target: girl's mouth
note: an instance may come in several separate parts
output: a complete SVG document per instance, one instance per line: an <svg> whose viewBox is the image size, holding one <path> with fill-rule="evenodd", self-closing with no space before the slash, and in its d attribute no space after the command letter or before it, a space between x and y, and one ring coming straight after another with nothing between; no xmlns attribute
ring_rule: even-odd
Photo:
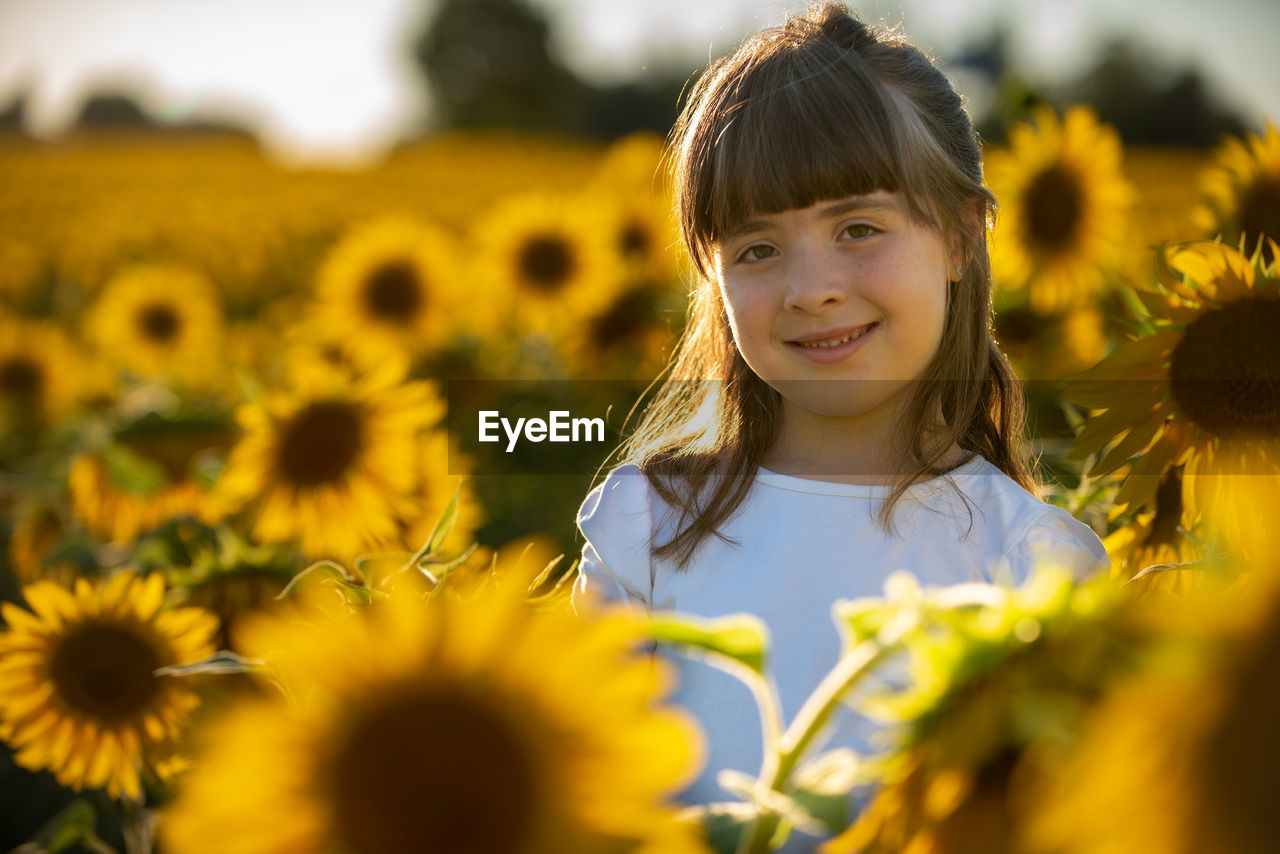
<svg viewBox="0 0 1280 854"><path fill-rule="evenodd" d="M792 340L787 343L808 359L822 363L838 362L860 349L863 343L879 326L878 321L851 330L843 331L827 337L804 340Z"/></svg>
<svg viewBox="0 0 1280 854"><path fill-rule="evenodd" d="M807 349L830 349L860 338L872 331L878 325L877 321L865 326L838 336L821 339L788 342L794 345Z"/></svg>

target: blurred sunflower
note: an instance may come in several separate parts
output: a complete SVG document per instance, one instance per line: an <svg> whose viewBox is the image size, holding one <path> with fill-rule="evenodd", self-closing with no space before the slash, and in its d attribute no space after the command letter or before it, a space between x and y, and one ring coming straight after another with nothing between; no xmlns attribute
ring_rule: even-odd
<svg viewBox="0 0 1280 854"><path fill-rule="evenodd" d="M672 325L684 313L671 293L641 284L623 292L610 304L567 331L560 341L574 376L581 378L626 376L652 376L660 369L667 354L678 336Z"/></svg>
<svg viewBox="0 0 1280 854"><path fill-rule="evenodd" d="M222 369L223 319L218 294L203 276L192 270L177 266L156 264L130 267L119 273L105 285L88 318L88 334L106 356L121 366L145 378L172 381L184 381L201 385L212 381Z"/></svg>
<svg viewBox="0 0 1280 854"><path fill-rule="evenodd" d="M283 361L286 373L289 365L305 364L318 366L322 365L335 372L350 377L356 377L371 371L393 371L406 377L411 368L412 351L407 349L388 349L381 352L358 344L355 339L340 334L315 313L293 323L281 324L276 330L284 328L285 357ZM281 367L277 352L275 368Z"/></svg>
<svg viewBox="0 0 1280 854"><path fill-rule="evenodd" d="M1106 475L1140 453L1115 500L1118 508L1134 510L1149 504L1169 467L1182 465L1182 525L1190 529L1206 507L1231 500L1231 475L1249 474L1275 482L1280 479L1280 335L1280 281L1273 266L1265 267L1259 251L1250 260L1234 249L1215 243L1199 243L1167 250L1160 278L1161 289L1137 294L1148 315L1143 319L1145 334L1125 344L1095 366L1067 383L1064 394L1079 404L1106 411L1092 415L1076 439L1071 456L1078 459L1110 447L1089 474Z"/></svg>
<svg viewBox="0 0 1280 854"><path fill-rule="evenodd" d="M217 623L212 615L195 608L163 609L164 581L158 573L142 578L125 570L98 584L78 579L72 592L50 581L38 581L22 589L31 612L5 602L0 607L6 626L0 633L0 734L15 750L15 762L31 770L49 769L62 785L76 789L104 787L111 796L141 800L143 775L166 779L180 763L173 749L198 698L181 679L156 674L159 668L198 661L213 654L211 637Z"/></svg>
<svg viewBox="0 0 1280 854"><path fill-rule="evenodd" d="M77 563L64 555L55 559L55 553L67 534L68 522L60 508L48 502L36 500L21 502L13 516L13 527L9 541L10 567L14 578L23 584L42 579L54 581L69 587L79 573Z"/></svg>
<svg viewBox="0 0 1280 854"><path fill-rule="evenodd" d="M1094 364L1105 355L1107 344L1102 313L1095 305L1082 305L1049 314L1032 311L1024 300L1014 305L998 307L995 313L995 335L1000 347L1012 362L1021 378L1028 381L1056 380Z"/></svg>
<svg viewBox="0 0 1280 854"><path fill-rule="evenodd" d="M1180 467L1172 467L1162 475L1154 497L1154 508L1137 513L1129 523L1113 531L1103 542L1112 561L1111 574L1113 578L1128 582L1144 570L1156 566L1191 564L1204 556L1182 525L1182 473ZM1160 591L1183 597L1197 588L1198 572L1189 568L1151 573L1136 582L1141 593Z"/></svg>
<svg viewBox="0 0 1280 854"><path fill-rule="evenodd" d="M672 286L680 272L680 263L684 256L675 219L675 207L667 174L662 164L663 140L655 134L637 133L614 142L601 159L591 185L593 195L605 201L611 213L601 221L614 235L612 243L626 265L629 284L656 287Z"/></svg>
<svg viewBox="0 0 1280 854"><path fill-rule="evenodd" d="M346 559L399 539L399 522L414 509L413 491L417 485L421 435L442 417L443 405L429 385L419 382L401 383L399 372L388 370L352 378L320 366L298 366L291 389L243 407L237 415L245 434L232 450L217 487L221 505L230 513L247 507L254 518L253 535L265 542L296 542L308 557Z"/></svg>
<svg viewBox="0 0 1280 854"><path fill-rule="evenodd" d="M1024 819L1016 813L1020 793L1046 773L1048 754L1080 728L1086 711L1103 688L1124 669L1133 634L1114 587L1104 578L1076 588L1066 573L1045 568L1021 590L1012 591L1002 605L943 616L932 631L923 633L909 645L911 681L906 690L882 697L868 710L897 724L903 734L900 745L876 760L878 791L853 825L821 848L822 854L911 852L915 854L956 854L1021 851L1018 841Z"/></svg>
<svg viewBox="0 0 1280 854"><path fill-rule="evenodd" d="M669 672L633 651L643 627L620 614L580 621L561 608L533 609L522 603L523 592L494 583L480 596L422 598L401 589L369 609L322 618L262 620L242 626L241 643L248 654L264 658L300 703L245 701L207 732L207 746L160 825L161 842L173 854L233 850L247 854L446 852L702 852L696 825L680 821L660 802L688 780L698 752L696 733L686 716L655 704L668 685Z"/></svg>
<svg viewBox="0 0 1280 854"><path fill-rule="evenodd" d="M592 183L599 188L629 195L637 191L650 196L665 197L671 188L667 173L663 168L664 140L655 133L639 132L624 137L611 144L599 161Z"/></svg>
<svg viewBox="0 0 1280 854"><path fill-rule="evenodd" d="M48 325L0 316L0 427L5 431L47 423L63 415L75 404L79 390L77 379L81 373L81 362L71 344L61 332Z"/></svg>
<svg viewBox="0 0 1280 854"><path fill-rule="evenodd" d="M468 307L467 321L483 333L494 334L514 323L520 328L546 332L561 331L594 314L616 297L624 282L625 268L615 247L610 242L617 235L599 226L603 211L584 197L530 194L507 198L473 226L478 290Z"/></svg>
<svg viewBox="0 0 1280 854"><path fill-rule="evenodd" d="M1280 850L1280 820L1273 795L1280 786L1280 732L1274 724L1280 709L1280 608L1274 585L1280 570L1273 551L1266 566L1256 566L1268 580L1220 596L1199 595L1178 603L1162 603L1181 630L1170 634L1145 658L1143 670L1108 695L1092 717L1082 739L1059 773L1027 791L1027 850L1071 854L1119 854L1127 852L1262 854ZM1123 818L1117 822L1117 805L1123 805Z"/></svg>
<svg viewBox="0 0 1280 854"><path fill-rule="evenodd" d="M1268 120L1262 136L1248 134L1244 140L1229 136L1216 152L1214 165L1205 171L1202 181L1204 201L1194 213L1195 220L1207 233L1221 235L1225 242L1234 245L1243 244L1245 251L1252 251L1264 237L1280 242L1280 130ZM1263 242L1262 251L1268 264L1276 260L1271 248Z"/></svg>
<svg viewBox="0 0 1280 854"><path fill-rule="evenodd" d="M611 232L614 249L624 265L627 282L633 286L639 285L657 288L674 287L678 277L681 254L678 231L675 224L671 200L648 193L623 196L618 188L613 188L605 203L612 211L602 219L602 227Z"/></svg>
<svg viewBox="0 0 1280 854"><path fill-rule="evenodd" d="M72 459L68 482L73 514L96 536L117 543L127 543L170 520L190 515L210 524L220 517L202 469L232 444L232 424L220 416L171 420L151 413L117 430L105 448L80 453Z"/></svg>
<svg viewBox="0 0 1280 854"><path fill-rule="evenodd" d="M421 354L442 346L456 329L457 295L463 288L453 239L444 231L426 223L402 218L382 218L355 226L332 248L316 277L317 321L330 340L338 339L368 362L392 354Z"/></svg>
<svg viewBox="0 0 1280 854"><path fill-rule="evenodd" d="M1134 192L1121 170L1122 146L1114 129L1099 123L1091 109L1079 106L1071 108L1060 121L1049 107L1036 110L1033 125L1019 124L1010 130L1010 148L988 155L986 176L1001 208L992 242L993 272L997 285L1013 288L1028 287L1030 308L1046 314L1091 301L1104 287L1107 273L1125 262L1128 212Z"/></svg>
<svg viewBox="0 0 1280 854"><path fill-rule="evenodd" d="M268 567L245 567L209 573L187 584L185 603L210 611L217 617L219 629L216 639L219 648L231 648L237 626L246 616L276 607L276 598L286 587L293 575Z"/></svg>

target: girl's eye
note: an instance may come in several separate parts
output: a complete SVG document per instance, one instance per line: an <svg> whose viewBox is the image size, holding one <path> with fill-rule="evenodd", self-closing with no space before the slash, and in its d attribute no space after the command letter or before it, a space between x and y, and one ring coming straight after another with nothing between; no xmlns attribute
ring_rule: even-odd
<svg viewBox="0 0 1280 854"><path fill-rule="evenodd" d="M873 226L863 223L856 223L845 228L842 233L854 238L861 238L869 236L877 231Z"/></svg>
<svg viewBox="0 0 1280 854"><path fill-rule="evenodd" d="M752 263L764 260L776 254L776 250L767 244L752 244L741 251L736 260L739 262Z"/></svg>

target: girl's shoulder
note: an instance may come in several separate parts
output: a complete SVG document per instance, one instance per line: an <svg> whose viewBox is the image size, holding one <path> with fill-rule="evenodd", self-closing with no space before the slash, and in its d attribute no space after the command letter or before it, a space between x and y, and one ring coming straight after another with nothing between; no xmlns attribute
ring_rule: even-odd
<svg viewBox="0 0 1280 854"><path fill-rule="evenodd" d="M588 493L577 513L577 524L586 540L581 568L584 576L605 577L620 588L617 592L633 600L648 602L652 592L653 580L650 553L652 534L651 492L646 475L636 465L623 465L611 471L605 479ZM607 596L615 591L605 591Z"/></svg>
<svg viewBox="0 0 1280 854"><path fill-rule="evenodd" d="M591 489L579 508L577 519L579 525L590 540L592 532L602 533L622 527L629 528L643 524L647 530L650 513L650 490L647 477L637 465L627 464L613 469L602 482Z"/></svg>
<svg viewBox="0 0 1280 854"><path fill-rule="evenodd" d="M1055 563L1080 579L1108 568L1109 558L1104 546L1095 532L1065 509L1046 502L1029 492L994 465L979 456L977 465L965 467L968 474L957 478L959 488L984 517L992 536L1003 552L1003 562L1011 572L1015 582L1021 582L1039 563Z"/></svg>

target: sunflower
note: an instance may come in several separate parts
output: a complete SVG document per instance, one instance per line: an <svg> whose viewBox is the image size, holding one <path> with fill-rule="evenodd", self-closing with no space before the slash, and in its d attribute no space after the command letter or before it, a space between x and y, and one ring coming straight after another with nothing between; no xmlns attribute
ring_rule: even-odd
<svg viewBox="0 0 1280 854"><path fill-rule="evenodd" d="M599 227L600 208L586 197L533 194L506 198L474 227L477 287L484 288L468 306L470 322L480 331L492 334L513 324L543 332L554 332L566 329L610 303L624 283L625 269L612 242L616 237L613 230Z"/></svg>
<svg viewBox="0 0 1280 854"><path fill-rule="evenodd" d="M0 426L6 434L10 428L31 427L52 421L64 414L75 404L79 390L77 380L81 372L80 360L71 344L61 332L49 325L0 316Z"/></svg>
<svg viewBox="0 0 1280 854"><path fill-rule="evenodd" d="M1066 385L1066 396L1085 406L1106 410L1093 416L1076 438L1072 456L1079 459L1111 446L1089 474L1103 476L1140 453L1115 500L1120 509L1137 510L1154 500L1161 477L1173 466L1184 466L1182 481L1183 527L1192 528L1206 507L1232 501L1231 475L1251 474L1273 485L1280 481L1280 335L1280 280L1257 251L1251 260L1232 248L1213 242L1167 249L1159 290L1141 292L1146 334L1126 344Z"/></svg>
<svg viewBox="0 0 1280 854"><path fill-rule="evenodd" d="M399 381L399 372L387 370L354 378L336 373L324 366L303 366L296 369L291 389L243 407L237 415L245 434L232 450L217 487L221 505L228 513L247 508L254 517L253 534L265 543L296 542L308 557L347 559L399 539L399 522L415 508L421 434L442 417L443 405L427 383Z"/></svg>
<svg viewBox="0 0 1280 854"><path fill-rule="evenodd" d="M1243 140L1229 136L1216 153L1214 165L1205 171L1202 181L1204 201L1194 214L1197 223L1209 233L1221 235L1226 242L1234 245L1242 242L1247 252L1257 247L1264 237L1280 241L1280 131L1274 123L1267 122L1262 136L1250 134ZM1263 241L1262 250L1269 264L1276 259L1270 248Z"/></svg>
<svg viewBox="0 0 1280 854"><path fill-rule="evenodd" d="M1082 305L1049 314L1032 311L1024 301L995 311L995 337L1023 380L1033 381L1056 380L1096 363L1106 352L1106 335L1101 311L1095 305Z"/></svg>
<svg viewBox="0 0 1280 854"><path fill-rule="evenodd" d="M1121 171L1122 147L1115 130L1098 122L1092 110L1078 106L1069 110L1060 122L1051 109L1042 107L1034 113L1034 125L1017 125L1010 132L1010 149L990 155L987 165L988 181L1001 206L992 245L993 274L998 285L1014 288L1029 287L1029 302L1034 311L1048 313L1087 302L1104 288L1107 273L1125 262L1127 215L1134 192Z"/></svg>
<svg viewBox="0 0 1280 854"><path fill-rule="evenodd" d="M598 187L629 195L633 192L640 192L653 196L666 197L670 191L669 175L663 168L664 141L659 135L647 132L638 132L622 138L611 144L599 161L592 183Z"/></svg>
<svg viewBox="0 0 1280 854"><path fill-rule="evenodd" d="M1143 592L1161 591L1183 597L1197 588L1197 571L1192 568L1196 561L1204 557L1201 550L1183 527L1182 496L1182 471L1174 466L1162 476L1154 497L1154 508L1137 513L1129 523L1113 531L1103 542L1111 559L1111 576L1119 581L1130 582L1144 570L1158 566L1188 565L1186 569L1150 573L1136 582Z"/></svg>
<svg viewBox="0 0 1280 854"><path fill-rule="evenodd" d="M117 274L104 287L88 318L88 334L106 356L121 366L145 378L167 381L183 381L202 385L214 380L222 369L223 316L217 293L204 277L195 271L174 265L153 264L130 267Z"/></svg>
<svg viewBox="0 0 1280 854"><path fill-rule="evenodd" d="M357 854L407 852L702 852L696 825L677 820L661 801L689 779L699 749L696 733L687 717L655 704L668 682L668 670L633 651L643 627L617 612L592 620L575 620L563 607L530 609L506 585L496 582L475 598L436 596L427 601L403 589L369 609L297 620L265 619L242 625L241 644L248 654L265 659L298 703L260 700L239 704L205 735L207 746L171 807L160 819L160 836L166 850L181 854L208 851Z"/></svg>
<svg viewBox="0 0 1280 854"><path fill-rule="evenodd" d="M1076 588L1067 574L1046 568L999 606L946 616L910 644L912 680L906 689L879 699L876 713L898 723L902 743L874 762L880 787L853 826L821 848L823 854L857 851L872 854L909 851L918 854L1016 851L1022 820L1014 813L1019 793L1046 773L1046 751L1078 728L1083 713L1102 687L1121 673L1132 636L1129 618L1109 581L1101 578Z"/></svg>
<svg viewBox="0 0 1280 854"><path fill-rule="evenodd" d="M681 248L670 181L662 163L663 143L660 137L647 133L637 133L619 140L607 150L590 185L592 194L601 200L607 212L601 219L602 226L613 233L612 243L626 265L629 283L660 287L673 283L681 271L681 262L687 259Z"/></svg>
<svg viewBox="0 0 1280 854"><path fill-rule="evenodd" d="M106 448L82 452L72 459L68 482L74 516L84 523L92 534L115 543L127 543L173 519L188 515L212 524L220 515L201 470L214 456L231 445L231 424L219 417L182 420L171 420L151 413L116 431Z"/></svg>
<svg viewBox="0 0 1280 854"><path fill-rule="evenodd" d="M409 375L413 353L405 349L389 349L379 352L349 336L343 335L315 312L294 323L282 324L285 358L280 360L277 352L273 367L279 369L282 361L287 374L290 365L324 366L337 373L350 377L357 377L371 371L382 372L393 372L403 377Z"/></svg>
<svg viewBox="0 0 1280 854"><path fill-rule="evenodd" d="M23 583L44 579L54 581L69 587L79 573L79 562L66 554L59 554L59 547L65 545L69 524L60 507L45 501L34 500L20 503L13 518L14 522L9 542L10 565L14 578Z"/></svg>
<svg viewBox="0 0 1280 854"><path fill-rule="evenodd" d="M1280 705L1280 602L1275 593L1278 566L1273 551L1265 568L1270 579L1220 595L1200 595L1178 603L1163 602L1179 630L1168 632L1144 658L1143 670L1106 695L1060 773L1026 792L1027 850L1072 854L1117 854L1139 850L1176 854L1199 852L1268 852L1280 850L1280 828L1273 795L1280 785L1280 733L1274 724ZM1116 806L1123 805L1123 820L1117 821Z"/></svg>
<svg viewBox="0 0 1280 854"><path fill-rule="evenodd" d="M383 218L354 226L331 250L316 277L317 324L326 330L326 338L341 340L367 362L392 354L419 354L438 348L446 342L456 327L457 294L463 289L453 240L447 233L427 223L401 218Z"/></svg>
<svg viewBox="0 0 1280 854"><path fill-rule="evenodd" d="M0 606L6 626L0 633L0 733L15 751L15 761L28 770L51 770L61 784L75 789L104 787L111 796L141 799L143 774L165 779L175 765L175 744L198 698L180 679L156 674L158 669L208 658L214 651L210 640L217 623L213 616L197 608L162 609L165 586L160 574L141 577L125 570L98 584L79 579L72 591L49 581L38 581L22 589L31 612L7 603Z"/></svg>
<svg viewBox="0 0 1280 854"><path fill-rule="evenodd" d="M665 291L642 282L624 291L611 303L565 332L560 342L575 377L636 376L651 377L658 371L678 336L673 323L684 315L679 299L669 288Z"/></svg>

